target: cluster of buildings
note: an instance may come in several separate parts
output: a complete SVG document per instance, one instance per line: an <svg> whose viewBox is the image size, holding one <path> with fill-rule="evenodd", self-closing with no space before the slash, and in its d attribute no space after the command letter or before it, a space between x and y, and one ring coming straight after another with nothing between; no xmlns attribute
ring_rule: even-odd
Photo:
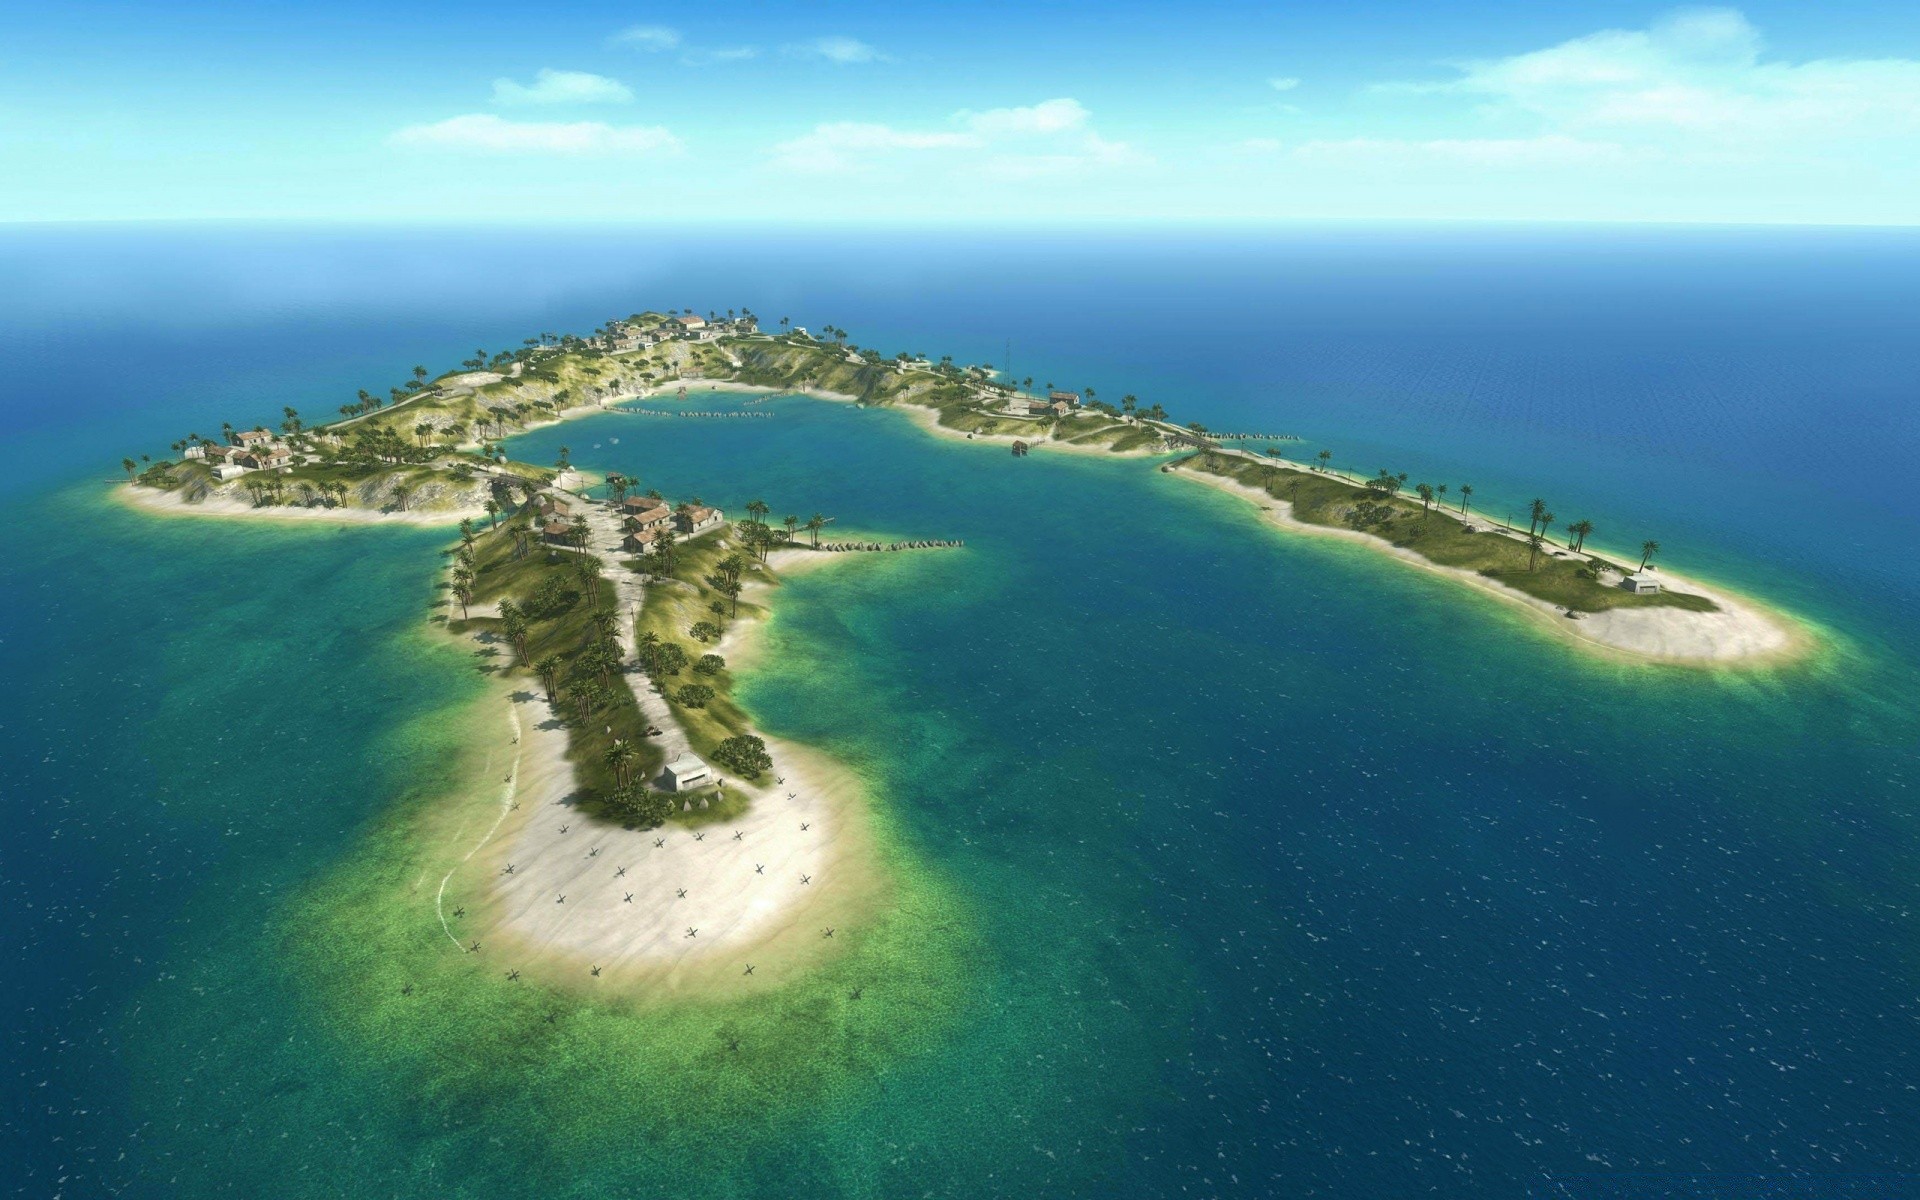
<svg viewBox="0 0 1920 1200"><path fill-rule="evenodd" d="M694 314L668 315L654 326L642 327L632 322L621 322L610 326L615 350L623 352L644 349L657 344L673 340L712 341L723 335L743 335L756 333L758 329L757 319L749 314L724 320L703 318Z"/></svg>
<svg viewBox="0 0 1920 1200"><path fill-rule="evenodd" d="M1035 416L1050 412L1063 416L1080 406L1081 398L1077 393L1054 390L1049 392L1045 401L1029 396L1015 395L1007 401L1007 412L1012 415L1023 416Z"/></svg>
<svg viewBox="0 0 1920 1200"><path fill-rule="evenodd" d="M186 459L204 461L218 479L225 481L252 471L288 469L293 465L293 455L286 443L267 430L257 429L234 434L231 446L209 442L188 446L182 453Z"/></svg>
<svg viewBox="0 0 1920 1200"><path fill-rule="evenodd" d="M660 532L671 527L678 539L694 537L719 527L725 523L724 513L716 507L684 503L675 509L659 498L643 496L629 496L618 504L625 533L622 544L625 550L643 555L654 552Z"/></svg>
<svg viewBox="0 0 1920 1200"><path fill-rule="evenodd" d="M660 534L671 527L679 541L698 536L725 524L724 512L716 507L684 503L676 507L659 498L643 496L629 496L615 505L621 515L624 549L642 555L653 553ZM583 502L550 492L534 500L535 522L543 542L553 545L570 545L578 513L575 506Z"/></svg>

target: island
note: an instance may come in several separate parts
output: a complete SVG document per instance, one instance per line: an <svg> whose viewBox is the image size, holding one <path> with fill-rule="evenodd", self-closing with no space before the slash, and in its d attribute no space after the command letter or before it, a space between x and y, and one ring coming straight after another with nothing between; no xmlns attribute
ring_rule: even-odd
<svg viewBox="0 0 1920 1200"><path fill-rule="evenodd" d="M1579 647L1630 661L1722 666L1777 662L1806 652L1810 639L1792 619L1746 597L1665 571L1652 538L1628 556L1591 545L1592 520L1563 521L1536 498L1524 531L1476 512L1472 485L1431 485L1383 468L1368 476L1336 468L1332 450L1288 458L1293 435L1214 432L1125 395L1118 404L981 366L860 348L833 326L816 335L783 319L771 334L750 311L698 314L641 311L582 336L545 334L434 377L422 366L384 399L364 391L321 424L285 406L277 428L224 426L218 439L189 432L162 461L125 459L125 498L147 510L178 514L457 525L433 621L495 682L487 761L499 784L463 791L486 811L463 818L431 899L441 931L462 953L487 953L552 982L634 981L652 989L719 986L747 966L770 984L831 956L886 893L856 775L823 755L758 731L735 696L735 679L786 575L871 551L961 549L956 539L822 538L828 516L784 516L757 498L733 517L698 496L669 497L619 473L590 478L562 451L552 466L512 461L503 445L514 433L619 407L635 414L751 421L765 410L634 409L650 397L697 390L795 394L905 412L925 431L1025 455L1054 451L1148 461L1162 477L1201 484L1254 504L1277 529L1349 541L1516 606Z"/></svg>

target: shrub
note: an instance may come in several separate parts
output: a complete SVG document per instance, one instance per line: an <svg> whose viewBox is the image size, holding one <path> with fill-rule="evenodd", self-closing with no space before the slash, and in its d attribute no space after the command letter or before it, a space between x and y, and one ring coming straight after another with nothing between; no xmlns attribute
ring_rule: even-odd
<svg viewBox="0 0 1920 1200"><path fill-rule="evenodd" d="M723 657L715 654L703 654L695 663L693 669L697 672L708 675L714 675L725 668L725 661Z"/></svg>
<svg viewBox="0 0 1920 1200"><path fill-rule="evenodd" d="M713 759L745 778L755 778L773 765L762 738L751 735L737 735L722 742L712 753Z"/></svg>
<svg viewBox="0 0 1920 1200"><path fill-rule="evenodd" d="M654 652L654 673L660 675L676 675L686 666L687 658L684 650L675 643L663 643Z"/></svg>
<svg viewBox="0 0 1920 1200"><path fill-rule="evenodd" d="M713 698L715 693L711 687L699 684L691 684L680 688L675 697L679 703L690 708L704 708Z"/></svg>
<svg viewBox="0 0 1920 1200"><path fill-rule="evenodd" d="M697 640L703 642L716 641L721 635L721 631L713 622L701 621L694 624L689 631L690 635Z"/></svg>

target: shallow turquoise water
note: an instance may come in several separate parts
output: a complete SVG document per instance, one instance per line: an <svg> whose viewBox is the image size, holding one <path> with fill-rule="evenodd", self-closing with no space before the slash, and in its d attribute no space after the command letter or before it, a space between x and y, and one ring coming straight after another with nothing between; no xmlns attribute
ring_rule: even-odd
<svg viewBox="0 0 1920 1200"><path fill-rule="evenodd" d="M1869 533L1913 549L1912 497L1887 495L1870 522L1831 519L1852 502L1821 473L1840 461L1876 466L1913 449L1912 411L1891 401L1900 293L1889 277L1914 243L1679 247L1724 301L1771 271L1811 292L1859 295L1858 322L1746 297L1679 347L1603 302L1661 288L1674 248L1555 246L1448 243L1438 234L1383 258L1363 245L1265 245L1257 256L1193 247L1186 268L1013 244L983 252L1049 263L1062 377L1097 372L1102 395L1132 390L1215 424L1296 425L1355 459L1473 481L1485 504L1543 492L1614 530L1653 528L1679 564L1700 565L1820 622L1835 648L1813 666L1725 677L1607 665L1576 655L1504 608L1347 547L1286 538L1233 500L1126 463L1009 454L922 436L897 414L787 398L762 422L602 416L520 438L515 453L625 470L668 493L836 517L835 529L968 540L964 552L870 558L792 581L748 699L772 731L821 745L876 777L914 858L960 890L985 937L983 1005L868 1091L781 1117L773 1136L713 1129L709 1194L984 1195L1502 1195L1601 1172L1850 1173L1915 1171L1915 910L1913 553L1865 554ZM449 361L491 341L702 278L693 267L575 250L528 271L527 296L463 312L458 241L412 247L424 297L379 300L376 239L353 244L340 288L259 275L228 253L284 264L341 252L340 240L250 242L237 233L193 269L229 280L160 316L86 306L47 284L34 312L9 311L9 499L4 763L18 836L3 851L17 975L8 991L16 1191L159 1195L374 1193L632 1195L661 1180L618 1145L554 1155L539 1117L424 1096L318 1026L285 921L297 890L352 856L372 823L450 762L431 718L471 693L459 660L416 637L440 536L419 531L278 529L146 518L100 503L91 467L123 454L121 428L162 443L251 399L284 352L302 389L345 386L348 365ZM1031 304L976 275L965 244L917 292L830 267L832 247L787 248L761 285L831 307L817 316L936 351L940 324L994 352L976 300ZM1160 271L1163 303L1200 293L1271 337L1284 395L1247 387L1243 359L1155 358L1115 294ZM157 233L96 274L164 290L184 253ZM1548 253L1571 298L1546 314L1528 302L1543 285L1508 261ZM699 268L744 289L749 266L709 247ZM98 384L85 413L60 404L56 378ZM1436 281L1474 269L1484 272L1465 306ZM109 384L137 362L160 367L151 390ZM11 261L75 253L9 242ZM1319 326L1281 325L1318 298Z"/></svg>

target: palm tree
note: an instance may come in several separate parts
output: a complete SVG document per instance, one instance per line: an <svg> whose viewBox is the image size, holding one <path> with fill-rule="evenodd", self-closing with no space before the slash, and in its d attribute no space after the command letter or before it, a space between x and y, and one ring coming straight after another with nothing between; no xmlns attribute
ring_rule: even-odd
<svg viewBox="0 0 1920 1200"><path fill-rule="evenodd" d="M469 615L468 609L473 597L472 587L463 582L457 582L452 592L462 607L462 619L467 620Z"/></svg>
<svg viewBox="0 0 1920 1200"><path fill-rule="evenodd" d="M1415 489L1421 500L1423 511L1423 520L1426 519L1429 509L1435 497L1435 489L1430 485L1423 482L1416 485Z"/></svg>
<svg viewBox="0 0 1920 1200"><path fill-rule="evenodd" d="M736 578L722 578L715 583L715 590L728 598L731 604L729 616L733 617L737 616L738 597L743 588Z"/></svg>
<svg viewBox="0 0 1920 1200"><path fill-rule="evenodd" d="M136 466L136 462L131 458L123 458L121 465L128 476L129 482L133 479Z"/></svg>
<svg viewBox="0 0 1920 1200"><path fill-rule="evenodd" d="M1542 539L1538 533L1530 532L1527 539L1530 549L1528 570L1533 572L1536 559L1542 544Z"/></svg>
<svg viewBox="0 0 1920 1200"><path fill-rule="evenodd" d="M770 508L763 500L755 499L748 502L746 507L755 524L761 523L766 514L770 513Z"/></svg>
<svg viewBox="0 0 1920 1200"><path fill-rule="evenodd" d="M1460 500L1460 511L1463 515L1467 510L1470 498L1474 490L1471 484L1462 484L1459 490Z"/></svg>
<svg viewBox="0 0 1920 1200"><path fill-rule="evenodd" d="M1642 549L1643 555L1639 569L1643 570L1660 549L1660 543L1653 540L1643 541Z"/></svg>
<svg viewBox="0 0 1920 1200"><path fill-rule="evenodd" d="M819 532L826 522L824 516L816 512L810 516L806 524L812 535L813 546L817 551L819 544Z"/></svg>
<svg viewBox="0 0 1920 1200"><path fill-rule="evenodd" d="M401 511L407 511L408 502L414 491L411 487L403 483L394 486L392 494L396 503Z"/></svg>
<svg viewBox="0 0 1920 1200"><path fill-rule="evenodd" d="M1437 497L1436 504L1442 507L1444 506L1444 498L1449 490L1449 486L1445 484L1437 485L1436 492Z"/></svg>
<svg viewBox="0 0 1920 1200"><path fill-rule="evenodd" d="M782 520L787 532L787 539L790 543L793 539L794 533L799 524L799 518L795 515L789 514Z"/></svg>
<svg viewBox="0 0 1920 1200"><path fill-rule="evenodd" d="M1567 528L1571 538L1569 547L1577 552L1583 549L1585 539L1593 530L1593 526L1590 521L1583 519L1570 524Z"/></svg>
<svg viewBox="0 0 1920 1200"><path fill-rule="evenodd" d="M1544 499L1536 498L1530 501L1530 520L1529 533L1531 534L1535 532L1542 516L1546 511Z"/></svg>
<svg viewBox="0 0 1920 1200"><path fill-rule="evenodd" d="M659 636L651 631L646 631L639 634L637 641L637 647L642 663L650 676L654 671L657 651L660 644Z"/></svg>
<svg viewBox="0 0 1920 1200"><path fill-rule="evenodd" d="M497 531L497 518L501 508L499 501L490 496L485 502L484 506L489 516L489 531Z"/></svg>
<svg viewBox="0 0 1920 1200"><path fill-rule="evenodd" d="M475 540L475 528L471 519L463 518L458 525L464 547L471 551Z"/></svg>
<svg viewBox="0 0 1920 1200"><path fill-rule="evenodd" d="M1332 456L1332 452L1327 449L1322 449L1316 456L1320 465L1320 469L1324 472L1330 469L1330 463Z"/></svg>

